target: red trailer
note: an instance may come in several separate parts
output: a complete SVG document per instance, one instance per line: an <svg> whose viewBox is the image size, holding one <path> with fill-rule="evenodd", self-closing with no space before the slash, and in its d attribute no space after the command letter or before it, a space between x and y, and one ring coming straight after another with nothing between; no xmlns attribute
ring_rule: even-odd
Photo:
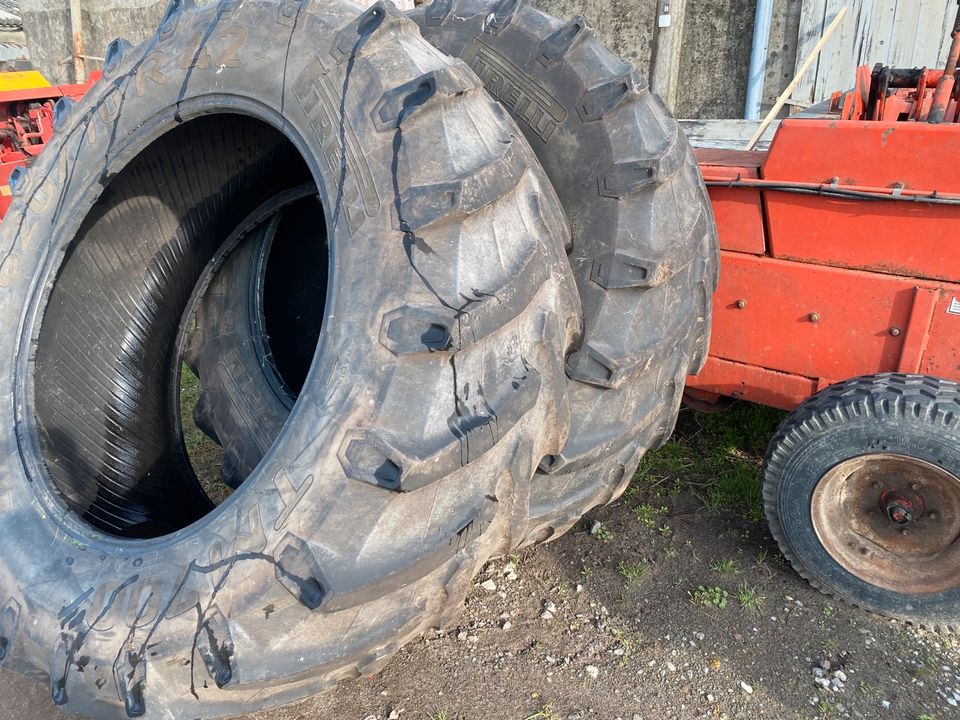
<svg viewBox="0 0 960 720"><path fill-rule="evenodd" d="M932 91L942 73L860 68L857 89L833 98L834 117L785 119L776 133L769 151L698 150L698 156L715 210L722 253L721 281L715 300L712 344L707 368L688 382L690 400L705 409L722 398L740 398L790 411L821 389L851 377L884 372L917 373L960 381L960 163L960 126L956 122L956 100L952 101L949 123L926 123ZM874 92L883 94L868 109L862 101ZM887 99L892 75L902 87Z"/></svg>
<svg viewBox="0 0 960 720"><path fill-rule="evenodd" d="M688 382L687 400L700 409L720 409L736 397L793 411L770 442L763 475L765 508L771 530L792 565L817 587L884 614L949 628L960 600L960 385L960 217L960 127L953 73L863 67L853 91L835 94L825 114L784 120L767 151L703 150L698 154L717 218L722 256L720 285L714 301L713 339L706 369Z"/></svg>

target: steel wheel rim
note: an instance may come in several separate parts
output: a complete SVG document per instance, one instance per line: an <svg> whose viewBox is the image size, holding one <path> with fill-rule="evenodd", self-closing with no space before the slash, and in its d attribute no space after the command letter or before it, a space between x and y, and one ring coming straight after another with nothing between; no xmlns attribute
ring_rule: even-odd
<svg viewBox="0 0 960 720"><path fill-rule="evenodd" d="M811 499L811 518L817 536L827 553L844 569L861 580L884 589L902 593L929 594L960 588L960 478L938 466L920 459L888 453L876 453L851 458L835 465L818 482Z"/></svg>

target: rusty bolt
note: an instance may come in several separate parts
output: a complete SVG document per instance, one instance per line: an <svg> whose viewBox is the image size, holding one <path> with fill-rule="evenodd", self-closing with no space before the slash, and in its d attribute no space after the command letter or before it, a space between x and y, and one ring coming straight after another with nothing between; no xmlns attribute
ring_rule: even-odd
<svg viewBox="0 0 960 720"><path fill-rule="evenodd" d="M900 336L902 332L900 328L896 327L891 327L889 331L891 336L895 337Z"/></svg>
<svg viewBox="0 0 960 720"><path fill-rule="evenodd" d="M745 309L747 306L747 301L744 299L738 299L735 304L738 309Z"/></svg>
<svg viewBox="0 0 960 720"><path fill-rule="evenodd" d="M810 322L815 323L819 322L821 318L820 314L816 312L811 312L808 317L810 321Z"/></svg>
<svg viewBox="0 0 960 720"><path fill-rule="evenodd" d="M932 520L937 520L938 518L938 513L935 511L931 511L927 513L927 517Z"/></svg>
<svg viewBox="0 0 960 720"><path fill-rule="evenodd" d="M912 490L917 491L921 490L922 486L920 482L915 482L911 484L911 486Z"/></svg>

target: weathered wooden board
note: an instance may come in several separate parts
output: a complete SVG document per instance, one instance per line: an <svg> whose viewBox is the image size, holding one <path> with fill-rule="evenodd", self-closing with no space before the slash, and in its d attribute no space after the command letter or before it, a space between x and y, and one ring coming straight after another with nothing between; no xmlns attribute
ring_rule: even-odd
<svg viewBox="0 0 960 720"><path fill-rule="evenodd" d="M803 79L793 95L798 100L815 103L829 98L832 92L853 87L856 68L863 64L881 63L898 67L939 67L945 62L949 41L949 32L956 17L957 5L941 0L802 0L797 63L798 67L819 39L826 27L845 4L848 8L848 13L841 26L827 44L818 61Z"/></svg>
<svg viewBox="0 0 960 720"><path fill-rule="evenodd" d="M726 149L744 149L748 141L760 125L760 121L748 120L723 120L685 119L679 121L687 135L692 146L699 148ZM767 129L757 146L758 150L767 150L779 125L778 121L771 124Z"/></svg>

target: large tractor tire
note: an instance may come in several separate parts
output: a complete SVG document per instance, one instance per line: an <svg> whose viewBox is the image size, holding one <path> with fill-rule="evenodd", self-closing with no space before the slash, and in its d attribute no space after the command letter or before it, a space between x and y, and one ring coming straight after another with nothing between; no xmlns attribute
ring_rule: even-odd
<svg viewBox="0 0 960 720"><path fill-rule="evenodd" d="M584 338L566 364L571 413L570 437L561 452L544 460L532 491L529 542L557 537L592 507L610 501L625 489L646 449L665 443L674 427L687 375L701 370L708 350L712 302L718 279L719 253L713 215L697 162L681 128L632 67L607 49L580 15L565 23L518 0L437 0L412 14L426 39L447 54L465 61L518 123L558 193L571 224L572 244L569 255L583 306Z"/></svg>
<svg viewBox="0 0 960 720"><path fill-rule="evenodd" d="M567 438L563 353L576 342L580 321L576 293L563 254L565 228L559 203L518 131L465 67L434 50L389 2L360 14L347 4L225 0L201 6L175 0L156 34L137 48L115 41L106 58L104 79L78 104L57 104L57 137L28 172L16 177L14 206L0 229L0 376L11 380L0 397L0 664L49 683L52 701L84 716L208 719L300 699L344 679L375 672L402 644L429 627L453 621L477 567L518 542L531 478L543 455L557 454ZM251 208L307 182L314 182L326 217L312 238L331 247L324 316L317 353L292 414L252 475L226 502L212 510L187 461L176 404L180 339L186 338L204 270L242 239L236 228L257 229L273 211L249 218ZM441 328L449 341L432 341Z"/></svg>
<svg viewBox="0 0 960 720"><path fill-rule="evenodd" d="M674 427L687 374L699 372L705 362L711 322L711 303L718 279L718 245L712 211L696 160L678 124L632 68L604 47L581 16L565 23L516 0L439 0L412 13L425 38L447 54L465 60L521 128L563 202L573 233L569 256L583 305L584 339L566 363L571 413L571 435L560 452L544 457L531 490L525 543L551 539L566 530L591 508L614 499L626 487L646 449L663 444ZM229 454L248 458L244 465L231 464L224 470L227 483L237 485L260 459L247 427L258 418L271 418L283 413L283 395L276 395L268 411L255 416L210 397L221 392L216 381L204 387L205 399L198 410L204 427L215 427ZM205 300L211 317L223 317L232 307L255 303L256 286L248 283L231 298L213 294ZM251 360L243 374L262 396L271 392L257 362ZM269 339L274 349L297 344L303 333L286 333ZM241 444L244 453L229 450Z"/></svg>
<svg viewBox="0 0 960 720"><path fill-rule="evenodd" d="M889 373L855 378L830 387L803 403L784 421L769 445L763 472L763 491L768 524L784 555L801 576L822 591L868 610L936 630L957 632L960 625L960 385L928 376Z"/></svg>

